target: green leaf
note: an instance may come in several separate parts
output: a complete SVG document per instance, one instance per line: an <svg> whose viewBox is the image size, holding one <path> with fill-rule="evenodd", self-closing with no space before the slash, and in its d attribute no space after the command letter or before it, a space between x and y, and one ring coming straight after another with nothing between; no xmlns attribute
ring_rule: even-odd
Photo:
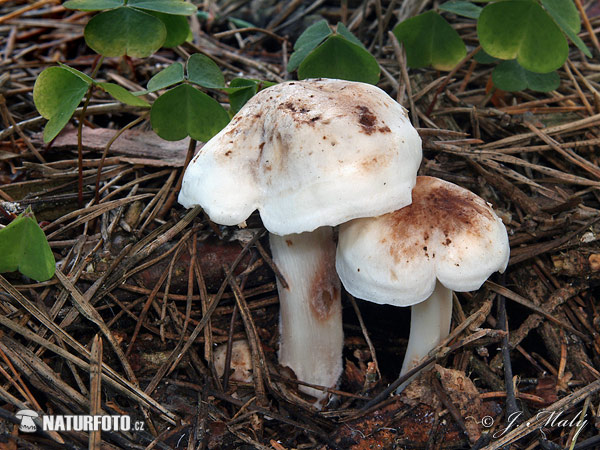
<svg viewBox="0 0 600 450"><path fill-rule="evenodd" d="M443 17L434 11L430 11L406 20L397 25L393 31L398 41L404 44L407 56L407 63L410 68L417 68L431 66L439 70L450 70L466 56L466 47L458 34Z"/></svg>
<svg viewBox="0 0 600 450"><path fill-rule="evenodd" d="M180 15L187 16L195 14L198 8L194 5L180 0L129 0L127 5L139 9L160 12L175 15Z"/></svg>
<svg viewBox="0 0 600 450"><path fill-rule="evenodd" d="M498 58L495 58L487 54L484 50L479 50L474 56L474 58L478 63L483 64L490 64L499 61Z"/></svg>
<svg viewBox="0 0 600 450"><path fill-rule="evenodd" d="M224 77L220 69L214 61L205 55L197 53L190 56L187 65L188 80L191 82L207 88L219 89L225 87L225 82Z"/></svg>
<svg viewBox="0 0 600 450"><path fill-rule="evenodd" d="M247 78L235 78L230 82L229 87L219 88L223 91L229 94L237 92L246 89L251 86L256 85L258 91L259 91L277 84L276 82L272 82L259 79Z"/></svg>
<svg viewBox="0 0 600 450"><path fill-rule="evenodd" d="M147 88L150 93L158 90L163 89L183 81L184 79L184 68L182 64L178 62L176 62L162 70L152 77L147 84Z"/></svg>
<svg viewBox="0 0 600 450"><path fill-rule="evenodd" d="M153 11L147 11L145 12L159 19L164 25L167 31L167 35L162 47L169 48L175 47L184 43L192 35L187 16L167 14Z"/></svg>
<svg viewBox="0 0 600 450"><path fill-rule="evenodd" d="M581 29L581 23L578 11L572 0L542 0L541 3L546 10L556 21L560 20L563 24L565 28L567 28L575 33L579 33Z"/></svg>
<svg viewBox="0 0 600 450"><path fill-rule="evenodd" d="M579 36L570 30L568 29L564 29L565 34L569 37L569 38L587 57L591 58L592 56L591 52L590 51L585 44L579 37ZM559 25L560 27L560 22L557 22Z"/></svg>
<svg viewBox="0 0 600 450"><path fill-rule="evenodd" d="M547 73L538 73L527 71L526 69L522 69L525 71L528 85L529 89L540 92L548 92L557 89L560 85L560 78L559 74L555 71Z"/></svg>
<svg viewBox="0 0 600 450"><path fill-rule="evenodd" d="M473 19L477 19L479 16L483 8L472 3L467 1L453 0L446 2L439 6L440 10L452 13L461 16Z"/></svg>
<svg viewBox="0 0 600 450"><path fill-rule="evenodd" d="M148 12L157 12L165 14L181 16L190 16L195 14L198 10L194 4L180 0L128 0L128 6Z"/></svg>
<svg viewBox="0 0 600 450"><path fill-rule="evenodd" d="M112 9L116 8L123 5L123 0L69 0L64 2L62 6L68 9L73 9L85 11L92 11Z"/></svg>
<svg viewBox="0 0 600 450"><path fill-rule="evenodd" d="M534 1L526 0L505 0L487 5L482 11L477 24L477 30L481 46L489 55L502 59L516 59L522 67L532 72L543 73L550 72L560 67L566 59L568 54L568 44L560 29L544 9Z"/></svg>
<svg viewBox="0 0 600 450"><path fill-rule="evenodd" d="M51 67L44 70L38 77L35 83L33 93L33 97L36 108L41 115L49 120L44 129L43 137L45 142L49 142L56 137L68 122L77 107L88 90L89 84L83 79L71 71L61 67Z"/></svg>
<svg viewBox="0 0 600 450"><path fill-rule="evenodd" d="M336 27L336 34L338 34L342 36L346 39L353 43L366 49L366 48L363 44L355 35L351 33L348 29L342 22L338 22L338 23Z"/></svg>
<svg viewBox="0 0 600 450"><path fill-rule="evenodd" d="M62 63L58 62L59 66L65 69L84 80L88 85L93 83L94 81L93 79L84 73L80 71Z"/></svg>
<svg viewBox="0 0 600 450"><path fill-rule="evenodd" d="M569 29L562 26L560 20L557 20L557 24L562 28L565 33L569 38L587 57L591 58L592 54L585 44L579 37L578 35Z"/></svg>
<svg viewBox="0 0 600 450"><path fill-rule="evenodd" d="M17 219L13 220L8 226L0 230L0 273L18 271L24 275L37 281L46 281L53 277L55 270L55 260L45 235L34 218L21 214Z"/></svg>
<svg viewBox="0 0 600 450"><path fill-rule="evenodd" d="M516 60L504 61L497 65L492 74L492 80L495 86L500 89L506 91L520 91L528 88L535 91L542 92L548 92L559 87L560 83L560 77L556 71L542 74L531 72L521 67Z"/></svg>
<svg viewBox="0 0 600 450"><path fill-rule="evenodd" d="M262 91L262 90L275 85L279 83L264 80L256 79L251 79L251 80L256 82L257 83L258 91Z"/></svg>
<svg viewBox="0 0 600 450"><path fill-rule="evenodd" d="M326 41L309 54L300 65L298 69L298 79L326 77L376 84L379 80L380 68L375 58L365 49L350 42L340 35L328 36Z"/></svg>
<svg viewBox="0 0 600 450"><path fill-rule="evenodd" d="M134 95L121 86L113 83L105 82L101 82L96 84L117 100L125 104L133 106L150 107L150 104L143 99Z"/></svg>
<svg viewBox="0 0 600 450"><path fill-rule="evenodd" d="M332 34L333 34L325 18L313 24L307 28L299 37L294 45L294 50L297 50L303 47L310 47L314 48L320 43L327 37Z"/></svg>
<svg viewBox="0 0 600 450"><path fill-rule="evenodd" d="M226 110L215 100L188 84L182 84L161 95L153 104L151 112L151 121L154 131L162 138L169 141L183 140L188 135L196 140L206 142L221 130L229 121L229 116Z"/></svg>
<svg viewBox="0 0 600 450"><path fill-rule="evenodd" d="M571 0L542 0L542 4L548 13L567 36L587 57L591 58L592 54L584 43L577 34L581 31L581 21L576 7Z"/></svg>
<svg viewBox="0 0 600 450"><path fill-rule="evenodd" d="M525 75L525 70L514 60L507 60L509 61L504 61L497 65L492 73L492 80L495 86L500 89L509 92L525 90L527 87L527 81Z"/></svg>
<svg viewBox="0 0 600 450"><path fill-rule="evenodd" d="M258 85L256 81L248 79L236 78L231 81L228 89L229 95L230 108L229 112L230 116L234 115L243 107L245 103L257 93L258 89ZM238 89L231 89L236 88Z"/></svg>
<svg viewBox="0 0 600 450"><path fill-rule="evenodd" d="M294 46L294 51L292 54L288 63L287 70L289 72L296 70L309 53L313 50L330 35L333 34L326 20L324 19L308 27L299 37Z"/></svg>
<svg viewBox="0 0 600 450"><path fill-rule="evenodd" d="M109 11L103 12L93 17L86 26L84 32L85 40L88 46L101 55L111 57L126 55L134 57L147 57L160 48L165 41L167 32L165 26L159 19L139 10L128 7L121 7Z"/></svg>

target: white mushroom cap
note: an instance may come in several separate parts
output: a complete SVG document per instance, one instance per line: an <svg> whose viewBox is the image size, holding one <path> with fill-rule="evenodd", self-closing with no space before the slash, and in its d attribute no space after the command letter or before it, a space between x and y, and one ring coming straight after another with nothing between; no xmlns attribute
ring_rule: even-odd
<svg viewBox="0 0 600 450"><path fill-rule="evenodd" d="M456 291L477 290L494 271L505 271L509 257L509 245L507 233L503 223L484 200L467 190L448 182L430 177L418 177L413 193L412 205L378 217L354 220L341 226L336 259L336 268L344 286L354 296L377 303L401 306L410 306L427 299L434 290L437 278L446 288Z"/></svg>
<svg viewBox="0 0 600 450"><path fill-rule="evenodd" d="M321 226L338 224L354 218L378 215L408 205L421 159L421 140L409 121L405 110L382 90L369 84L329 79L317 79L283 83L263 90L249 100L226 127L203 147L189 165L184 178L178 202L187 207L201 205L213 221L225 225L234 225L243 222L255 209L259 209L264 225L270 232L281 235L311 231Z"/></svg>

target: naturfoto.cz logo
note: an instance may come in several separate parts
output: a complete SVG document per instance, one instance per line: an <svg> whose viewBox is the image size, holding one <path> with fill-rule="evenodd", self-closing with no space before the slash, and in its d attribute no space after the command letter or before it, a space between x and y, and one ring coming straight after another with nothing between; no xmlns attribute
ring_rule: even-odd
<svg viewBox="0 0 600 450"><path fill-rule="evenodd" d="M16 417L22 421L19 430L23 432L33 432L37 431L38 425L34 422L34 418L40 418L43 431L76 431L80 432L103 431L143 431L145 422L139 421L132 422L131 417L126 415L44 415L40 417L36 411L28 410L22 410L17 412Z"/></svg>

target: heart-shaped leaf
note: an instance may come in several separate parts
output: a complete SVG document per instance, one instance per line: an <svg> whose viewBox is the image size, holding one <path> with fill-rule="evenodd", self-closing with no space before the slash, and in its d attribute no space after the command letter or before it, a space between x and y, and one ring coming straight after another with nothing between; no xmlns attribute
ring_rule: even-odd
<svg viewBox="0 0 600 450"><path fill-rule="evenodd" d="M404 44L407 56L407 63L410 68L417 68L431 66L439 70L452 70L460 60L466 56L466 47L458 34L443 17L434 11L427 12L406 20L397 25L393 31L398 41Z"/></svg>
<svg viewBox="0 0 600 450"><path fill-rule="evenodd" d="M55 270L55 260L45 235L34 218L25 215L21 215L6 227L0 230L0 273L18 271L24 275L37 281L45 281L53 277Z"/></svg>
<svg viewBox="0 0 600 450"><path fill-rule="evenodd" d="M591 58L592 55L587 47L577 34L581 31L581 21L576 7L571 0L542 0L542 4L546 10L562 30L569 38L587 57Z"/></svg>
<svg viewBox="0 0 600 450"><path fill-rule="evenodd" d="M58 62L59 66L79 77L87 83L88 83L88 85L93 83L94 81L93 79L86 74L78 70L71 67L60 62Z"/></svg>
<svg viewBox="0 0 600 450"><path fill-rule="evenodd" d="M169 48L175 47L182 44L191 38L191 31L187 17L182 15L175 15L152 11L145 11L149 14L159 19L164 25L167 31L167 35L162 47Z"/></svg>
<svg viewBox="0 0 600 450"><path fill-rule="evenodd" d="M219 89L225 87L225 82L224 77L220 69L214 61L208 57L202 54L197 53L190 56L187 65L188 80L191 82L207 88Z"/></svg>
<svg viewBox="0 0 600 450"><path fill-rule="evenodd" d="M446 2L439 6L440 10L456 14L457 15L473 19L477 19L479 16L483 8L476 5L470 2L466 1L454 0Z"/></svg>
<svg viewBox="0 0 600 450"><path fill-rule="evenodd" d="M89 88L89 83L71 71L61 67L51 67L44 70L38 77L34 85L33 97L36 108L41 115L49 120L44 129L43 137L45 142L49 142L57 136L67 123Z"/></svg>
<svg viewBox="0 0 600 450"><path fill-rule="evenodd" d="M75 9L85 11L92 11L112 9L116 8L123 5L123 0L69 0L64 2L62 6L68 9Z"/></svg>
<svg viewBox="0 0 600 450"><path fill-rule="evenodd" d="M379 80L380 69L376 60L368 51L339 35L331 35L323 43L310 53L298 67L298 79L325 77L376 84Z"/></svg>
<svg viewBox="0 0 600 450"><path fill-rule="evenodd" d="M128 5L135 8L140 9L165 13L175 15L182 15L187 16L195 14L197 11L197 7L190 3L178 0L129 0Z"/></svg>
<svg viewBox="0 0 600 450"><path fill-rule="evenodd" d="M113 83L105 82L96 83L97 85L117 100L125 104L133 106L146 107L150 107L150 104L143 99L134 95L121 86Z"/></svg>
<svg viewBox="0 0 600 450"><path fill-rule="evenodd" d="M337 26L336 27L336 34L338 34L342 36L349 41L361 47L367 49L364 45L355 35L351 33L348 29L342 22L338 22Z"/></svg>
<svg viewBox="0 0 600 450"><path fill-rule="evenodd" d="M287 70L289 72L296 70L309 53L317 47L327 37L332 34L332 32L326 20L324 19L308 27L299 37L294 46L294 51L292 54L288 63Z"/></svg>
<svg viewBox="0 0 600 450"><path fill-rule="evenodd" d="M579 33L581 29L581 22L578 11L572 0L542 0L541 3L546 10L555 20L559 19L564 26L575 33Z"/></svg>
<svg viewBox="0 0 600 450"><path fill-rule="evenodd" d="M568 54L568 44L560 29L544 9L536 2L529 0L506 0L489 4L482 11L477 24L477 30L481 46L489 55L502 59L516 59L522 67L532 72L543 73L550 72L560 67L566 59Z"/></svg>
<svg viewBox="0 0 600 450"><path fill-rule="evenodd" d="M489 55L483 50L479 50L474 56L474 58L478 63L483 64L490 64L499 61L498 58L495 58Z"/></svg>
<svg viewBox="0 0 600 450"><path fill-rule="evenodd" d="M542 74L531 72L521 67L516 60L504 61L497 65L492 74L492 80L495 86L500 89L506 91L520 91L528 88L534 91L543 92L548 92L558 88L560 84L560 77L556 71Z"/></svg>
<svg viewBox="0 0 600 450"><path fill-rule="evenodd" d="M168 91L159 97L153 104L151 112L151 121L153 129L161 138L171 141L181 140L188 136L199 141L206 142L221 130L229 121L229 116L226 110L215 100L188 84L183 84Z"/></svg>
<svg viewBox="0 0 600 450"><path fill-rule="evenodd" d="M184 68L182 64L178 62L176 62L162 70L152 77L147 84L147 88L149 92L152 92L169 87L184 80Z"/></svg>
<svg viewBox="0 0 600 450"><path fill-rule="evenodd" d="M528 87L528 88L534 91L543 92L548 92L557 89L560 85L560 78L559 74L555 71L547 73L537 73L528 71L524 69Z"/></svg>
<svg viewBox="0 0 600 450"><path fill-rule="evenodd" d="M119 7L119 8L103 12L92 18L85 27L84 34L87 45L102 56L113 57L125 55L135 57L145 57L149 56L161 47L165 41L167 32L163 23L157 18L144 12L128 7Z"/></svg>

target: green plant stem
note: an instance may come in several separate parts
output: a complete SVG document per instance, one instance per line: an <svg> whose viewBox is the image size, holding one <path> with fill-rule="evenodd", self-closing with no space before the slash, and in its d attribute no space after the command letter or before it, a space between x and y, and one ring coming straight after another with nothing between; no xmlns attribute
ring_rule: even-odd
<svg viewBox="0 0 600 450"><path fill-rule="evenodd" d="M86 97L80 116L78 127L77 141L78 143L78 203L80 208L83 207L83 159L82 136L82 132L83 124L87 108L91 99L94 84L89 87ZM105 56L100 56L91 74L91 78L94 78L97 74Z"/></svg>

